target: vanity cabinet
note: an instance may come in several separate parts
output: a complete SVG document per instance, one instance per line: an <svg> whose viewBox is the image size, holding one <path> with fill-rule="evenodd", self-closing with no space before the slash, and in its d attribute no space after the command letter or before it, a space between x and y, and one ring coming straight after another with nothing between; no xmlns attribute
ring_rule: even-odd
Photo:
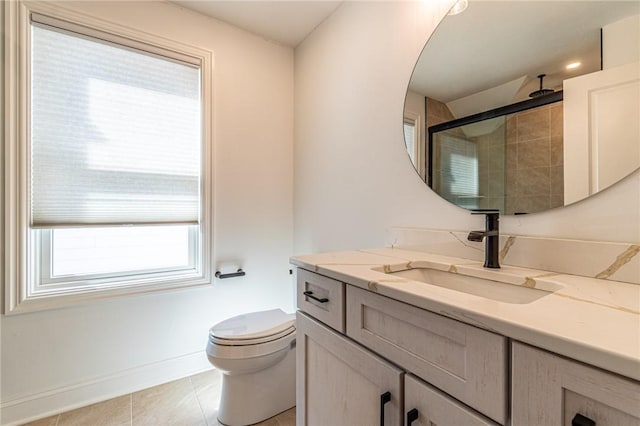
<svg viewBox="0 0 640 426"><path fill-rule="evenodd" d="M429 383L500 423L504 424L506 420L507 398L507 339L501 336L353 286L347 285L346 297L347 303L346 322L348 336Z"/></svg>
<svg viewBox="0 0 640 426"><path fill-rule="evenodd" d="M640 383L520 343L514 342L512 350L512 426L541 425L590 426L610 425L615 426L636 426L640 424Z"/></svg>
<svg viewBox="0 0 640 426"><path fill-rule="evenodd" d="M504 337L459 322L299 268L297 278L297 420L297 425L401 425L410 423L404 417L412 410L417 416L412 424L455 426L462 424L481 425L498 425L463 404L468 405L503 424L506 420L507 370L506 360L507 344ZM406 372L412 373L405 384Z"/></svg>
<svg viewBox="0 0 640 426"><path fill-rule="evenodd" d="M424 426L499 426L488 419L412 375L407 374L399 368L299 311L297 318L297 381L298 397L295 424L315 426L364 426L379 425L399 426L403 425Z"/></svg>
<svg viewBox="0 0 640 426"><path fill-rule="evenodd" d="M392 299L370 291L298 268L297 281L298 300L297 331L297 425L357 426L390 425L486 426L490 425L537 426L623 426L640 425L640 383L509 339L504 336Z"/></svg>
<svg viewBox="0 0 640 426"><path fill-rule="evenodd" d="M402 395L403 371L299 311L297 315L297 396L296 425L320 425L343 426L370 425L402 426Z"/></svg>

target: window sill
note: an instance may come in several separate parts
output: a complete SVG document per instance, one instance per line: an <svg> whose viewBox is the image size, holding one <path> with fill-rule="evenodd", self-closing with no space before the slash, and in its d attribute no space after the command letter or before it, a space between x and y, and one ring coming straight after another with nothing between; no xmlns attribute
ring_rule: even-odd
<svg viewBox="0 0 640 426"><path fill-rule="evenodd" d="M69 288L43 289L26 294L10 308L5 310L4 315L10 315L49 310L92 302L117 298L127 296L149 294L196 287L202 287L211 285L211 281L200 274L192 273L169 279L165 278L160 282L148 280L123 281L105 286L86 286Z"/></svg>

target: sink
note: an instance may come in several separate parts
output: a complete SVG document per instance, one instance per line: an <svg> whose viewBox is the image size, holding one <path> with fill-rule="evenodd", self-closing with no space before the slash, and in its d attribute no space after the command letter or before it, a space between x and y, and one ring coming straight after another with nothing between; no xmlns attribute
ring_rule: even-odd
<svg viewBox="0 0 640 426"><path fill-rule="evenodd" d="M481 278L428 268L415 268L391 272L385 272L383 268L373 268L391 277L420 282L430 285L445 288L459 292L505 303L518 304L527 304L546 296L563 287L546 281L543 288L531 288L536 284L534 280L524 278L521 285ZM385 279L385 284L391 281Z"/></svg>

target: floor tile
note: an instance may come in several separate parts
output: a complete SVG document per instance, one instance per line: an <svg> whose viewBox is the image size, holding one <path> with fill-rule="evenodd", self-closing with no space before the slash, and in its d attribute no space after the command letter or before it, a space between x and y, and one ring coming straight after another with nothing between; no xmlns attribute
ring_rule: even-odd
<svg viewBox="0 0 640 426"><path fill-rule="evenodd" d="M57 426L112 426L131 425L131 399L130 394L120 397L94 404L60 414Z"/></svg>
<svg viewBox="0 0 640 426"><path fill-rule="evenodd" d="M137 426L185 425L192 426L205 426L205 420L189 378L186 378L141 391L132 394L132 425Z"/></svg>
<svg viewBox="0 0 640 426"><path fill-rule="evenodd" d="M272 418L258 424L257 426L295 426L296 422L296 414L295 407L291 409L286 411Z"/></svg>
<svg viewBox="0 0 640 426"><path fill-rule="evenodd" d="M56 426L57 424L58 419L59 415L56 415L49 417L24 424L23 426Z"/></svg>
<svg viewBox="0 0 640 426"><path fill-rule="evenodd" d="M222 381L222 374L216 370L211 370L190 377L192 385L208 426L218 426L217 417L217 413L220 397Z"/></svg>
<svg viewBox="0 0 640 426"><path fill-rule="evenodd" d="M29 423L23 426L123 426L127 425L142 426L222 426L217 420L217 415L221 390L222 374L214 369L196 375L131 394L74 410ZM257 424L257 426L295 426L295 407Z"/></svg>
<svg viewBox="0 0 640 426"><path fill-rule="evenodd" d="M222 382L222 374L217 370L209 370L192 376L191 375L190 379L196 393L212 392L219 396L221 388Z"/></svg>

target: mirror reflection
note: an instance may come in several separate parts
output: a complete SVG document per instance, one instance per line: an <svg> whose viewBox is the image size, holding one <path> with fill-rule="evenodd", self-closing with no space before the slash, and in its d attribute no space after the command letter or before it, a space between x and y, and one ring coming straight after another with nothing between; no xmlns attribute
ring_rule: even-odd
<svg viewBox="0 0 640 426"><path fill-rule="evenodd" d="M504 214L532 213L573 203L614 184L640 166L640 2L584 1L553 2L503 1L471 1L463 13L447 16L427 43L417 63L408 88L404 113L405 144L413 165L427 185L448 201L468 209L497 209Z"/></svg>

